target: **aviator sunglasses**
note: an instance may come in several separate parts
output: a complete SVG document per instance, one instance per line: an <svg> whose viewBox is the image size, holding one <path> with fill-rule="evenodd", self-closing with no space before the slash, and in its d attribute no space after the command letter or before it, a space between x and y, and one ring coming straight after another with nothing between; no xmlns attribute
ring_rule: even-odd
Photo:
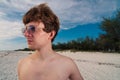
<svg viewBox="0 0 120 80"><path fill-rule="evenodd" d="M30 25L30 26L23 28L22 27L22 31L23 35L26 31L31 34L32 34L36 31L36 27L34 25ZM43 28L38 28L41 29Z"/></svg>

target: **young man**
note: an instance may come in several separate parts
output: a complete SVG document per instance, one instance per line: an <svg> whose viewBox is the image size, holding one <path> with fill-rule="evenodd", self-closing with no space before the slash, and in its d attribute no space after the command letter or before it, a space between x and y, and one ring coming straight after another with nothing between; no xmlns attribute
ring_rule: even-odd
<svg viewBox="0 0 120 80"><path fill-rule="evenodd" d="M63 56L59 54L58 54L52 50L52 42L57 34L57 33L59 29L59 22L58 18L46 4L41 4L32 8L24 15L23 20L24 25L25 23L25 28L23 31L23 33L26 38L28 43L28 47L31 49L36 50L33 54L30 55L25 58L21 59L18 63L18 76L19 80L70 80L83 80L83 79L76 65L73 61L73 60L67 57Z"/></svg>

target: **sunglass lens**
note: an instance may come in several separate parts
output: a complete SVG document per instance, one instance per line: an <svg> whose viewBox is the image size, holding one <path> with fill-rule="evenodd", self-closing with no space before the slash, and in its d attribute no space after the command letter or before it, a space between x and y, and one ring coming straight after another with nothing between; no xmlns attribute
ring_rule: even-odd
<svg viewBox="0 0 120 80"><path fill-rule="evenodd" d="M30 26L26 28L22 28L22 32L23 34L27 31L29 33L34 33L35 31L35 27L32 25L30 25Z"/></svg>
<svg viewBox="0 0 120 80"><path fill-rule="evenodd" d="M35 27L32 25L31 24L28 28L28 32L29 31L33 33L35 32Z"/></svg>

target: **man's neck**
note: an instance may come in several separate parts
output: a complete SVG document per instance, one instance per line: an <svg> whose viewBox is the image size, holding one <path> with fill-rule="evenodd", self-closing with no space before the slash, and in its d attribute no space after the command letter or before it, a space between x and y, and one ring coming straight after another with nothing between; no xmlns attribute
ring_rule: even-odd
<svg viewBox="0 0 120 80"><path fill-rule="evenodd" d="M37 50L36 51L35 53L36 55L40 60L44 60L49 58L53 56L55 53L52 49L52 47L51 46L47 46L41 49Z"/></svg>

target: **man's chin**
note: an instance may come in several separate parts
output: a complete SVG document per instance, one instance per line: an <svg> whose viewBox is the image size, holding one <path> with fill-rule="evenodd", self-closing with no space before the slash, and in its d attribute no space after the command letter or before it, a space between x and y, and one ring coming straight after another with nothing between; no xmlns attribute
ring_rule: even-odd
<svg viewBox="0 0 120 80"><path fill-rule="evenodd" d="M32 50L34 50L36 49L32 46L28 45L28 48Z"/></svg>

